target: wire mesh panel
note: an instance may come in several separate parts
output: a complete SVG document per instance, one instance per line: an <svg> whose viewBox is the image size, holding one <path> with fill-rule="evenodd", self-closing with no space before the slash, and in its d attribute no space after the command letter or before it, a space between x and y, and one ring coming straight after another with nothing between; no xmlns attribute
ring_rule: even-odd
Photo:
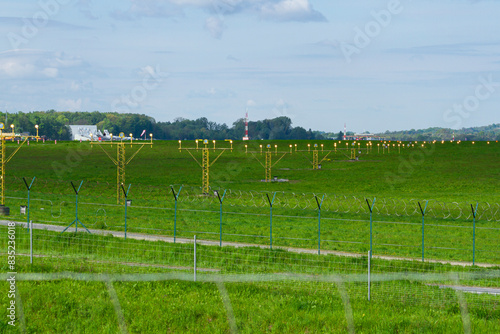
<svg viewBox="0 0 500 334"><path fill-rule="evenodd" d="M188 239L196 235L205 240L226 244L237 243L252 245L296 248L328 252L345 252L364 255L372 243L373 254L395 257L488 263L500 263L497 239L500 229L498 222L500 211L497 203L478 202L476 211L471 210L471 203L447 202L429 200L377 198L373 206L372 240L370 238L370 211L363 196L309 193L248 191L213 188L207 193L199 187L176 185L166 188L138 184L132 185L127 197L129 205L116 204L115 184L92 182L83 182L80 191L76 194L69 181L37 180L30 194L29 217L36 223L63 226L71 230L89 229L124 233L149 234ZM21 179L9 178L9 193L6 199L11 207L27 206L26 190ZM12 219L23 222L27 219L27 214L12 208ZM424 217L421 211L424 202L426 207ZM320 213L318 198L322 199ZM269 201L274 198L271 209Z"/></svg>

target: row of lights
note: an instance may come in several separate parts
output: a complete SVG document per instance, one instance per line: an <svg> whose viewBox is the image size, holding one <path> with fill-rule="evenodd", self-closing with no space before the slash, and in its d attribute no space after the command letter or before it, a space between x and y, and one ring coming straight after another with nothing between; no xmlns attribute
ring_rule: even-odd
<svg viewBox="0 0 500 334"><path fill-rule="evenodd" d="M196 149L198 149L198 144L201 140L205 146L209 144L209 140L207 139L196 139L195 141L196 145ZM223 140L229 142L231 146L231 151L233 148L232 149L233 140L227 139ZM213 146L214 151L216 148L216 140L212 140ZM179 149L181 149L182 145L182 140L178 140L179 145Z"/></svg>
<svg viewBox="0 0 500 334"><path fill-rule="evenodd" d="M398 145L398 147L405 147L405 144L401 141L397 141ZM359 148L361 145L361 143L354 141L353 141L351 145L353 146L357 143ZM386 148L390 146L387 142L388 141L384 141L383 146L384 147ZM297 150L297 144L292 145L291 143L289 146L291 150L293 146L295 146L295 150ZM373 143L371 141L366 144L367 148L369 146L373 146ZM208 140L206 139L202 142L206 145L208 144ZM418 141L416 141L411 145L412 147L416 146L413 144L418 144ZM231 147L233 142L233 141L228 139L224 140L227 141L231 142ZM262 143L261 145L259 145L261 152L263 148L263 147ZM267 143L267 148L270 149L272 145L268 144ZM426 142L425 140L421 146L425 147ZM195 140L198 149L198 141L202 141L201 140ZM324 147L324 144L320 144L322 151ZM214 148L215 150L215 146L216 140L213 140ZM307 144L308 148L309 151L310 149L311 144ZM181 146L182 140L178 140L180 146ZM337 143L334 143L335 150L337 147ZM317 148L319 144L314 144L314 147ZM249 145L245 144L245 149L247 149ZM411 147L410 146L411 141L407 145L407 147ZM460 139L457 143L458 144L462 143ZM395 142L391 146L396 147L396 146ZM435 140L431 143L435 144L437 141ZM444 144L445 140L442 140L441 144ZM343 141L338 141L339 145ZM348 142L347 142L346 143L347 148L349 144ZM275 149L277 149L277 145L274 145ZM380 146L380 143L377 143L377 146ZM475 144L474 140L471 144ZM489 140L486 144L490 144ZM152 134L149 135L152 136ZM391 143L391 141L388 142ZM454 141L449 141L452 142Z"/></svg>
<svg viewBox="0 0 500 334"><path fill-rule="evenodd" d="M39 135L38 137L39 126L37 123L35 126L36 132L36 137L38 143L38 139ZM16 125L12 124L10 126L12 130L12 134L14 134L14 130L15 126ZM3 122L2 124L2 129L3 127ZM13 136L12 139L13 140L14 140Z"/></svg>

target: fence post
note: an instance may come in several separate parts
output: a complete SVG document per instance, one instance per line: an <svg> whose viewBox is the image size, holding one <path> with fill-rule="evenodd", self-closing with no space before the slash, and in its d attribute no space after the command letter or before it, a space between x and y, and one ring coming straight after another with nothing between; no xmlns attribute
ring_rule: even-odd
<svg viewBox="0 0 500 334"><path fill-rule="evenodd" d="M368 200L367 198L366 201L369 208L370 214L370 250L369 254L370 260L372 256L372 220L372 213L373 209L376 199L377 198L374 198L371 206Z"/></svg>
<svg viewBox="0 0 500 334"><path fill-rule="evenodd" d="M33 262L33 234L32 236L33 230L33 224L31 220L30 222L28 222L29 231L30 235L30 264L34 263Z"/></svg>
<svg viewBox="0 0 500 334"><path fill-rule="evenodd" d="M368 301L370 301L371 297L371 251L368 251Z"/></svg>
<svg viewBox="0 0 500 334"><path fill-rule="evenodd" d="M428 201L427 200L424 208L423 210L421 206L419 201L418 204L421 212L422 218L422 229L421 227L422 233L422 262L424 262L424 231L425 225L424 221L425 217L425 213L428 203Z"/></svg>
<svg viewBox="0 0 500 334"><path fill-rule="evenodd" d="M61 234L65 232L74 222L75 226L75 233L77 232L78 224L79 223L86 229L88 233L91 233L81 221L79 220L78 215L78 195L80 190L83 183L83 181L82 180L77 190L73 183L71 180L71 184L74 190L75 194L75 220L64 229L61 233Z"/></svg>
<svg viewBox="0 0 500 334"><path fill-rule="evenodd" d="M319 202L316 195L315 194L315 199L317 203L318 209L318 255L320 255L320 243L321 237L320 239L321 231L321 208L324 198L325 195L323 193L323 196L321 202Z"/></svg>
<svg viewBox="0 0 500 334"><path fill-rule="evenodd" d="M473 216L473 260L472 262L474 266L475 262L475 228L476 218L478 206L478 202L476 202L476 206L475 210L473 206L471 203L471 207Z"/></svg>
<svg viewBox="0 0 500 334"><path fill-rule="evenodd" d="M23 180L27 189L27 221L28 233L30 230L30 191L32 187L34 181L36 177L33 177L33 178L29 186L28 185L25 178L23 176Z"/></svg>
<svg viewBox="0 0 500 334"><path fill-rule="evenodd" d="M226 190L224 190L224 193L221 199L219 192L217 190L216 193L217 195L219 200L220 206L220 234L220 248L222 245L222 206L223 202L226 192Z"/></svg>
<svg viewBox="0 0 500 334"><path fill-rule="evenodd" d="M272 201L271 199L270 201L269 195L266 193L267 198L270 205L270 249L272 249L272 213L273 203L275 199L276 192L274 192Z"/></svg>
<svg viewBox="0 0 500 334"><path fill-rule="evenodd" d="M176 194L173 188L173 186L171 186L171 190L174 197L175 202L174 217L174 244L176 241L176 223L177 211L177 207L178 197L182 189L182 184L180 188L179 187L179 192Z"/></svg>
<svg viewBox="0 0 500 334"><path fill-rule="evenodd" d="M196 235L194 235L194 280L196 283L197 276L196 278L197 272L197 251L196 246L197 244L196 239Z"/></svg>
<svg viewBox="0 0 500 334"><path fill-rule="evenodd" d="M127 198L131 185L130 183L126 192L124 188L122 183L121 186L120 184L121 188L124 194L125 200L125 208L124 213L125 211L124 232L124 238L126 241L127 233L127 210L128 202Z"/></svg>

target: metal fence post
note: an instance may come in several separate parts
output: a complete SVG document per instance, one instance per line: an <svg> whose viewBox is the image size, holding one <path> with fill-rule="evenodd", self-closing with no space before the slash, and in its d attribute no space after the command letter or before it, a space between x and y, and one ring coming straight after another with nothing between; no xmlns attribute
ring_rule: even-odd
<svg viewBox="0 0 500 334"><path fill-rule="evenodd" d="M125 209L124 211L125 217L124 224L125 222L124 229L124 238L126 241L127 233L127 217L128 195L131 185L130 183L126 192L124 188L122 183L121 186L120 184L121 188L124 194L125 200Z"/></svg>
<svg viewBox="0 0 500 334"><path fill-rule="evenodd" d="M471 205L472 212L473 216L473 260L472 262L474 266L475 262L475 240L476 218L478 206L478 202L476 202L476 206L475 210L472 204Z"/></svg>
<svg viewBox="0 0 500 334"><path fill-rule="evenodd" d="M272 249L272 213L273 203L275 199L276 192L274 192L272 201L271 199L270 201L269 195L266 193L267 198L270 205L270 249Z"/></svg>
<svg viewBox="0 0 500 334"><path fill-rule="evenodd" d="M216 193L217 195L219 200L220 206L220 227L219 231L220 237L220 248L222 245L222 206L223 202L226 192L226 190L224 190L224 193L221 199L219 192L217 190Z"/></svg>
<svg viewBox="0 0 500 334"><path fill-rule="evenodd" d="M422 262L424 262L424 251L425 247L424 246L424 235L425 235L424 231L425 225L424 221L425 217L425 213L428 203L428 201L427 200L424 208L423 210L421 206L419 201L418 204L421 212L422 218L422 229L421 227L422 233Z"/></svg>
<svg viewBox="0 0 500 334"><path fill-rule="evenodd" d="M33 224L31 220L30 222L28 222L29 231L30 235L30 264L34 263L33 262Z"/></svg>
<svg viewBox="0 0 500 334"><path fill-rule="evenodd" d="M196 235L194 235L194 280L196 283L197 276L196 278L197 272L197 251L196 246L197 244L196 239Z"/></svg>
<svg viewBox="0 0 500 334"><path fill-rule="evenodd" d="M75 233L77 232L78 224L78 192L74 186L73 183L71 183L74 189L76 194L75 197ZM83 182L82 180L81 185Z"/></svg>
<svg viewBox="0 0 500 334"><path fill-rule="evenodd" d="M176 194L173 188L173 186L171 186L171 190L174 197L175 202L174 217L174 244L176 241L176 225L177 211L177 207L178 197L182 189L182 184L180 188L179 187L179 192Z"/></svg>
<svg viewBox="0 0 500 334"><path fill-rule="evenodd" d="M369 255L371 260L372 252L372 230L373 232L372 223L373 223L372 219L372 215L373 209L376 199L377 198L374 198L371 206L368 200L367 198L366 201L368 205L370 213L370 250Z"/></svg>
<svg viewBox="0 0 500 334"><path fill-rule="evenodd" d="M80 190L83 183L83 181L82 180L77 190L73 183L71 180L71 184L74 190L75 194L75 220L64 229L61 233L61 234L65 232L74 222L75 226L75 233L77 232L78 224L79 223L86 229L88 233L91 233L81 221L79 220L78 215L78 195Z"/></svg>
<svg viewBox="0 0 500 334"><path fill-rule="evenodd" d="M325 195L324 194L320 203L315 195L315 199L317 203L318 209L318 255L320 255L320 251L321 229L321 208L324 198Z"/></svg>
<svg viewBox="0 0 500 334"><path fill-rule="evenodd" d="M29 233L30 225L30 191L34 182L36 177L33 177L33 178L29 186L28 185L28 184L23 176L23 180L27 189L27 223L28 231Z"/></svg>
<svg viewBox="0 0 500 334"><path fill-rule="evenodd" d="M368 301L370 301L371 297L371 251L368 251Z"/></svg>

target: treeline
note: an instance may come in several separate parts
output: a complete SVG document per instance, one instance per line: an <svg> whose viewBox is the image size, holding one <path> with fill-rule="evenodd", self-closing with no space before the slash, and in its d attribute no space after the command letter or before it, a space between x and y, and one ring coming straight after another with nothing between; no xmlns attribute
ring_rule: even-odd
<svg viewBox="0 0 500 334"><path fill-rule="evenodd" d="M238 119L230 126L210 121L205 117L194 120L178 118L171 122L158 122L148 115L132 114L92 112L60 112L53 110L43 111L8 113L0 112L0 122L4 123L5 131L9 131L12 123L16 133L36 134L35 124L39 126L39 135L51 139L68 140L72 137L68 125L96 125L100 131L105 129L114 134L121 132L131 133L137 138L145 129L147 134L152 133L156 139L174 140L213 139L241 139L245 131L244 119ZM431 128L419 130L414 129L403 131L390 132L374 135L393 140L415 140L420 141L443 140L451 140L454 136L456 140L500 140L500 124L491 124L493 125L456 130L441 128ZM249 133L250 139L278 140L283 139L307 140L332 139L342 139L343 135L342 131L335 133L322 133L317 131L307 130L301 127L293 127L291 119L287 117L278 117L276 118L249 122Z"/></svg>
<svg viewBox="0 0 500 334"><path fill-rule="evenodd" d="M436 128L436 127L418 130L413 129L409 130L392 132L388 131L379 135L388 139L394 140L413 141L411 140L421 141L444 140L452 140L453 137L457 140L479 141L484 140L500 140L500 123L486 126L466 128L456 130L445 128Z"/></svg>
<svg viewBox="0 0 500 334"><path fill-rule="evenodd" d="M117 134L120 132L131 133L137 138L145 129L147 134L152 133L156 139L174 140L211 139L241 139L245 131L244 119L240 119L234 122L231 127L211 121L204 117L194 120L178 118L171 122L158 122L153 118L147 115L131 114L92 112L60 112L53 110L43 111L8 113L0 112L0 121L5 123L5 128L10 132L10 125L14 124L16 133L27 133L32 135L36 134L35 124L39 126L39 134L51 139L68 140L72 137L68 125L96 125L99 130L107 130L111 133ZM273 119L249 122L249 131L250 139L322 139L321 134L299 127L292 127L292 121L287 117L278 117Z"/></svg>

